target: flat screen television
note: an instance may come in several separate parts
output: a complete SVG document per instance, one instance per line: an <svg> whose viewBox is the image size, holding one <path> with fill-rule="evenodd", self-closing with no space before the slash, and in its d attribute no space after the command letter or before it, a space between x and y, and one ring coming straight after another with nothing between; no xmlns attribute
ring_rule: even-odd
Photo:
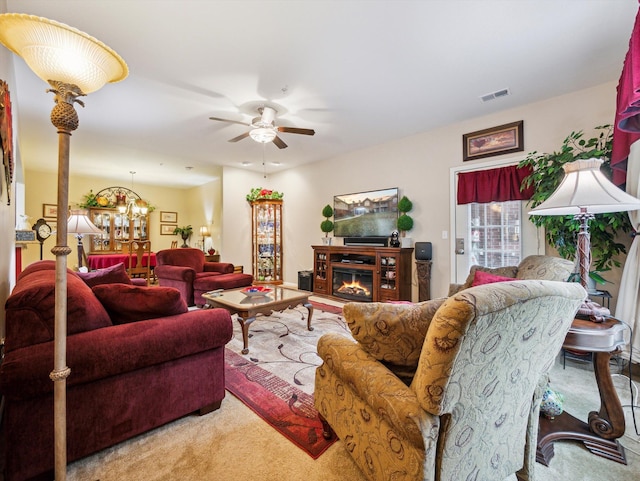
<svg viewBox="0 0 640 481"><path fill-rule="evenodd" d="M389 237L393 231L397 230L398 208L398 188L385 189L334 196L334 237Z"/></svg>

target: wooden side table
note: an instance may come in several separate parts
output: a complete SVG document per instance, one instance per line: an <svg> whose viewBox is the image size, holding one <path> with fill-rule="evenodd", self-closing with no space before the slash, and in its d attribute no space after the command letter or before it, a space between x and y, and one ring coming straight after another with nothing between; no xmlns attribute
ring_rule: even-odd
<svg viewBox="0 0 640 481"><path fill-rule="evenodd" d="M611 355L617 353L626 343L624 339L624 323L611 318L602 323L595 323L587 320L575 319L563 343L563 348L593 353L594 372L599 392L601 403L599 411L591 411L588 416L588 422L584 422L565 412L551 420L542 415L540 417L536 460L547 467L554 454L553 442L565 439L581 441L591 453L627 465L624 448L617 440L625 433L625 419L621 404L613 385L609 364Z"/></svg>

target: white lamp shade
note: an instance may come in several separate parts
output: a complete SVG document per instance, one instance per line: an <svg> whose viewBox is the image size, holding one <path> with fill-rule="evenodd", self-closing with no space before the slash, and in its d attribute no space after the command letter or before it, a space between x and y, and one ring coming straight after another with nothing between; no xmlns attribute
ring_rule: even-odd
<svg viewBox="0 0 640 481"><path fill-rule="evenodd" d="M86 211L82 210L72 210L67 222L67 232L70 234L101 234L104 232L94 225L90 220L86 214Z"/></svg>
<svg viewBox="0 0 640 481"><path fill-rule="evenodd" d="M95 91L108 82L116 82L128 77L128 67L122 58L106 45L85 33L64 24L44 18L30 15L9 13L0 15L0 42L16 54L23 58L36 75L46 82L54 80L77 85L85 95Z"/></svg>
<svg viewBox="0 0 640 481"><path fill-rule="evenodd" d="M257 128L250 131L249 134L252 139L257 142L263 143L267 143L272 141L276 136L276 131L272 128Z"/></svg>
<svg viewBox="0 0 640 481"><path fill-rule="evenodd" d="M575 215L580 213L582 208L586 209L586 212L592 214L607 213L636 210L640 209L640 200L626 193L610 182L600 170L603 160L594 158L590 159L578 160L563 165L565 176L555 192L545 201L530 211L529 215L553 216L558 215Z"/></svg>

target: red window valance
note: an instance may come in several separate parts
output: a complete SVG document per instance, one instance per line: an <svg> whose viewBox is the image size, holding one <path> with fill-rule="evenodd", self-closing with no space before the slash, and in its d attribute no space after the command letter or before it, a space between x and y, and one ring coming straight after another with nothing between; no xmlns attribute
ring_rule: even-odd
<svg viewBox="0 0 640 481"><path fill-rule="evenodd" d="M458 177L457 202L460 205L475 202L479 203L500 202L515 200L529 200L533 193L533 186L522 191L520 189L523 179L532 173L532 168L528 167L518 168L516 165L504 167L471 172L459 173Z"/></svg>

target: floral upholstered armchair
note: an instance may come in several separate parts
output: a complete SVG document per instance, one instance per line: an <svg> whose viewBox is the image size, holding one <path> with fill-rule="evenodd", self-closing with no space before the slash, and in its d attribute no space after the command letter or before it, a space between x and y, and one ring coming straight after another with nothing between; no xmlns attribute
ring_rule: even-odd
<svg viewBox="0 0 640 481"><path fill-rule="evenodd" d="M464 284L451 284L449 290L449 296L454 294L473 285L477 285L483 282L476 278L479 276L478 272L496 276L507 277L522 280L531 279L561 281L567 281L573 272L575 267L573 262L566 259L552 256L540 255L530 255L521 261L519 265L494 268L489 268L476 265L472 266L469 274Z"/></svg>
<svg viewBox="0 0 640 481"><path fill-rule="evenodd" d="M318 352L324 363L316 370L315 403L327 431L334 431L367 478L373 481L428 480L457 481L470 479L501 480L515 473L520 481L533 479L540 399L546 386L547 376L577 310L587 294L578 283L526 280L473 287L448 298L409 305L374 303L350 303L344 306L344 316L354 338L328 333L319 339Z"/></svg>

